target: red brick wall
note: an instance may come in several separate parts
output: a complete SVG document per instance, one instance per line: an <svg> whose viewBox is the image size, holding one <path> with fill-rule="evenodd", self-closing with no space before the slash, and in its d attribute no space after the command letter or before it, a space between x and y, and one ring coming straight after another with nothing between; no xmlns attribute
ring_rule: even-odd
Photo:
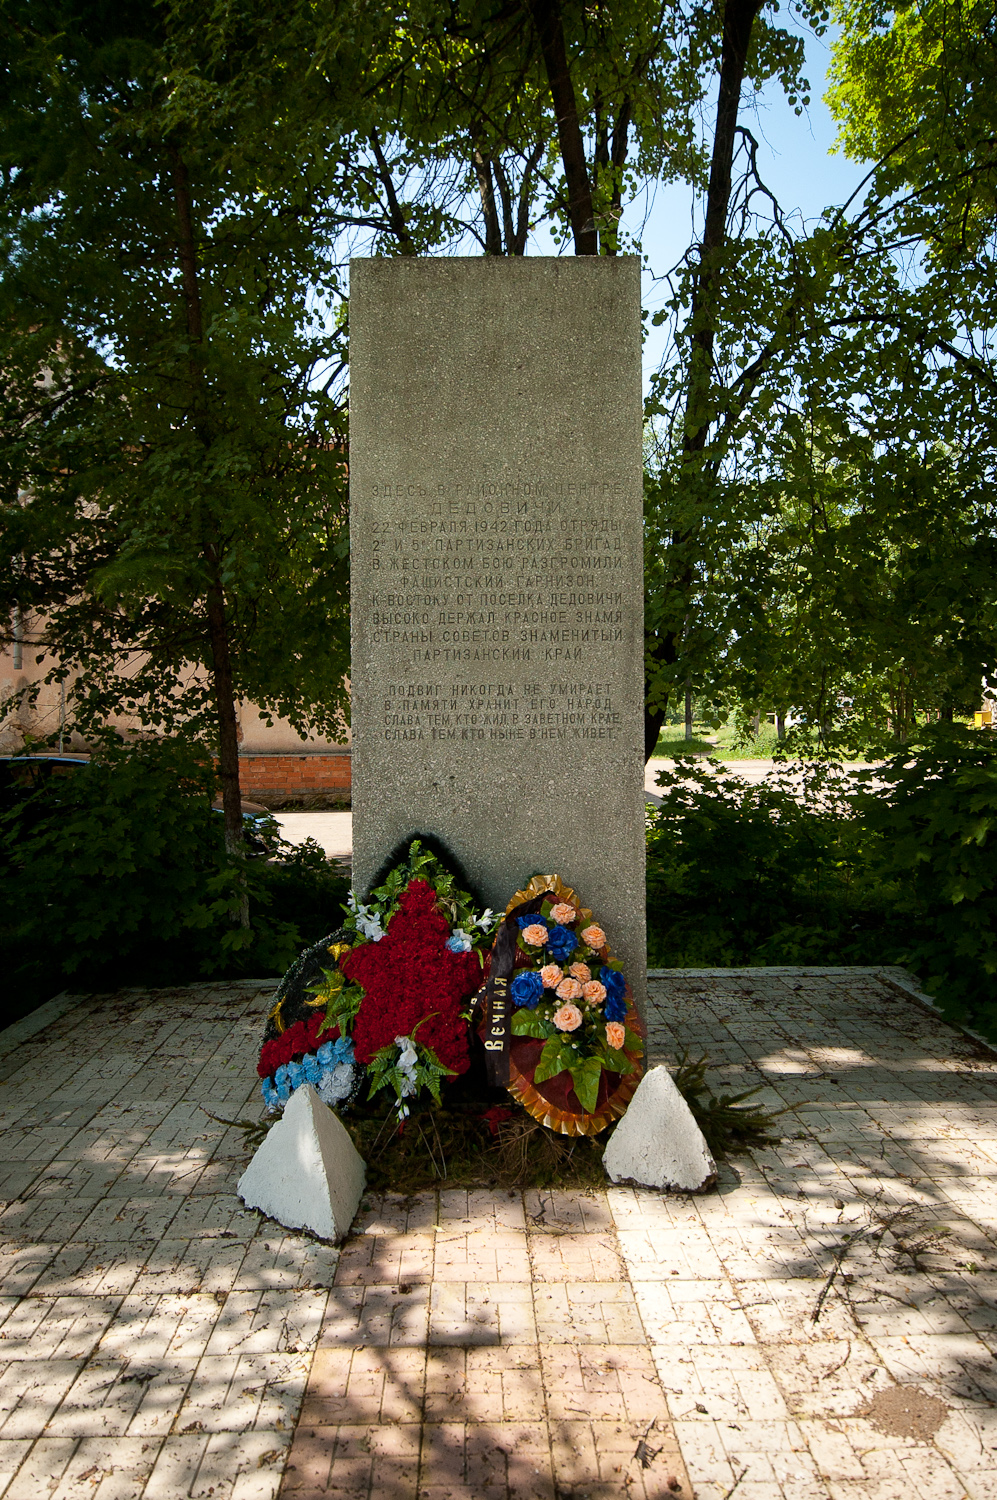
<svg viewBox="0 0 997 1500"><path fill-rule="evenodd" d="M239 757L240 793L249 801L261 796L271 798L298 797L306 798L330 792L348 799L351 785L351 758L348 752L327 754L249 754Z"/></svg>

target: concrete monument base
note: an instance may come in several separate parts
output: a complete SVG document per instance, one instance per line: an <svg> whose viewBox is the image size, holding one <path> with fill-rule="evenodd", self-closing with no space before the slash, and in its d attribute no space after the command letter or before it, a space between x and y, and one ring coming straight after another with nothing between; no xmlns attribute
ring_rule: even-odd
<svg viewBox="0 0 997 1500"><path fill-rule="evenodd" d="M237 1191L245 1203L290 1228L306 1229L323 1239L338 1241L345 1237L356 1214L365 1185L365 1165L341 1121L308 1084L302 1084L290 1097L281 1118L268 1132L238 1184Z"/></svg>

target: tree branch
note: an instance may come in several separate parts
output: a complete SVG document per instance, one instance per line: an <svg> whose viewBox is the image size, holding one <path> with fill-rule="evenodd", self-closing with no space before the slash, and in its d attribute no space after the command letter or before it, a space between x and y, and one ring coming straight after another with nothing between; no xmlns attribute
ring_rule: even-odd
<svg viewBox="0 0 997 1500"><path fill-rule="evenodd" d="M369 138L377 166L377 174L384 190L388 208L388 219L391 232L395 235L402 254L416 255L417 250L405 220L404 213L396 193L390 168L384 155L376 128L371 131Z"/></svg>

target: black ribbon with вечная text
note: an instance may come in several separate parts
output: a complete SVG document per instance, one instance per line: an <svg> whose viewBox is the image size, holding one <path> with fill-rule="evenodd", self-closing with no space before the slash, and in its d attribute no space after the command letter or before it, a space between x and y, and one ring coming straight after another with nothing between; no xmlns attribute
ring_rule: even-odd
<svg viewBox="0 0 997 1500"><path fill-rule="evenodd" d="M545 893L517 906L505 917L497 933L492 952L489 976L484 989L484 1020L483 1041L488 1082L491 1086L508 1087L510 1073L511 1016L514 1005L509 992L518 949L519 926L516 917L539 912L551 893Z"/></svg>

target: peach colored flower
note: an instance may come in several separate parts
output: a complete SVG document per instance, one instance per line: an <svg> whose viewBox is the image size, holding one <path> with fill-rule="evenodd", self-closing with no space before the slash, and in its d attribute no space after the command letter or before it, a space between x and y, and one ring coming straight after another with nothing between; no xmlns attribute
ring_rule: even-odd
<svg viewBox="0 0 997 1500"><path fill-rule="evenodd" d="M537 947L546 945L548 941L548 929L544 924L534 923L529 925L522 930L522 937L526 944Z"/></svg>
<svg viewBox="0 0 997 1500"><path fill-rule="evenodd" d="M583 984L591 980L591 971L588 966L580 962L576 962L571 965L569 969L569 973Z"/></svg>
<svg viewBox="0 0 997 1500"><path fill-rule="evenodd" d="M576 979L570 978L566 978L556 987L556 993L558 997L565 1001L574 1001L581 997L582 993L582 987Z"/></svg>
<svg viewBox="0 0 997 1500"><path fill-rule="evenodd" d="M592 980L582 985L582 992L585 999L590 1005L601 1005L606 997L606 987L598 981Z"/></svg>
<svg viewBox="0 0 997 1500"><path fill-rule="evenodd" d="M575 1005L565 1004L553 1015L553 1022L558 1029L564 1032L570 1032L576 1030L582 1023L583 1017L581 1012Z"/></svg>
<svg viewBox="0 0 997 1500"><path fill-rule="evenodd" d="M625 1029L624 1025L618 1022L609 1022L606 1026L606 1036L609 1046L615 1050L619 1050L623 1048L625 1037Z"/></svg>
<svg viewBox="0 0 997 1500"><path fill-rule="evenodd" d="M557 965L553 963L549 963L541 968L540 975L545 988L554 989L558 986L564 977L562 969Z"/></svg>
<svg viewBox="0 0 997 1500"><path fill-rule="evenodd" d="M557 924L567 924L573 921L577 915L576 911L570 904L563 902L559 902L552 907L550 915Z"/></svg>
<svg viewBox="0 0 997 1500"><path fill-rule="evenodd" d="M583 942L591 948L597 951L601 950L606 944L606 936L602 928L595 924L591 924L582 931L581 936Z"/></svg>

